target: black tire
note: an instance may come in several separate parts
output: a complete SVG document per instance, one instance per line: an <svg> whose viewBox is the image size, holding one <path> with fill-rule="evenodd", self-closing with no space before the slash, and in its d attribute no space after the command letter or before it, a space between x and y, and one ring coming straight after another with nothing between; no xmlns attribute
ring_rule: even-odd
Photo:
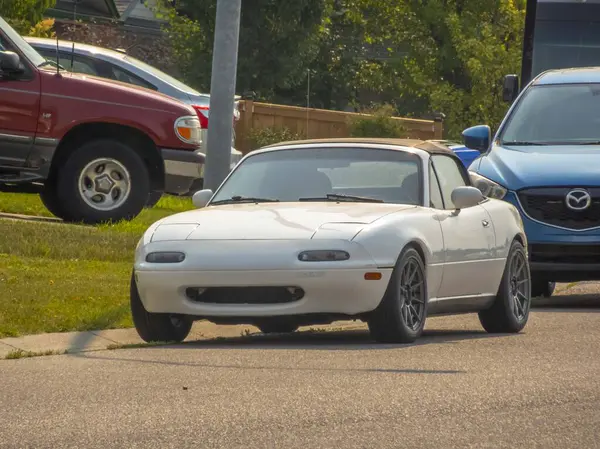
<svg viewBox="0 0 600 449"><path fill-rule="evenodd" d="M61 218L64 216L64 212L59 201L57 193L56 184L52 182L46 182L43 187L39 194L41 200L43 204L50 213L57 217Z"/></svg>
<svg viewBox="0 0 600 449"><path fill-rule="evenodd" d="M149 194L147 202L145 206L147 208L153 208L159 201L162 197L163 196L163 192L159 191L153 191Z"/></svg>
<svg viewBox="0 0 600 449"><path fill-rule="evenodd" d="M146 342L182 342L188 336L192 326L193 320L186 316L166 314L154 313L147 312L142 303L135 280L135 275L132 274L130 285L130 304L133 321L138 335Z"/></svg>
<svg viewBox="0 0 600 449"><path fill-rule="evenodd" d="M531 304L531 278L529 266L524 248L518 241L514 241L511 246L497 296L492 306L488 309L479 312L479 319L484 329L490 333L518 333L524 328L528 320Z"/></svg>
<svg viewBox="0 0 600 449"><path fill-rule="evenodd" d="M299 328L296 324L284 321L281 321L281 319L272 319L255 324L263 334L280 333L293 333Z"/></svg>
<svg viewBox="0 0 600 449"><path fill-rule="evenodd" d="M80 222L91 224L133 219L142 211L148 200L150 189L150 178L148 170L142 158L129 146L121 142L110 139L100 139L86 142L72 152L63 166L59 168L57 186L57 196L63 207L62 217L65 221ZM127 173L124 177L129 185L129 194L120 196L122 202L111 209L102 210L87 203L80 188L80 178L86 166L94 161L100 159L110 160L124 168ZM103 197L108 198L109 194Z"/></svg>
<svg viewBox="0 0 600 449"><path fill-rule="evenodd" d="M555 282L550 282L543 278L539 278L533 277L531 283L531 298L543 297L547 298L551 297L554 292L555 288Z"/></svg>
<svg viewBox="0 0 600 449"><path fill-rule="evenodd" d="M367 321L370 333L374 340L383 343L411 343L421 336L423 331L427 314L428 298L424 263L419 253L412 247L406 247L398 259L385 295L377 309L373 311ZM410 270L415 270L413 275Z"/></svg>

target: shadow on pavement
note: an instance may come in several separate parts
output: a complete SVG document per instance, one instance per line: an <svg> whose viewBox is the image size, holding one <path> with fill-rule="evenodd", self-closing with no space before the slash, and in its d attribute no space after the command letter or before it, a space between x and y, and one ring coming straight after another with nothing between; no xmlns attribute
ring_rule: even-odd
<svg viewBox="0 0 600 449"><path fill-rule="evenodd" d="M187 342L180 344L136 348L136 356L149 356L157 350L172 349L221 349L238 350L243 349L266 350L288 350L292 349L311 350L363 350L402 349L431 344L453 344L459 341L486 338L517 336L502 334L494 335L476 331L436 330L427 331L415 344L379 344L372 341L366 330L351 330L349 331L329 331L325 332L301 331L292 334L274 335L253 334L239 337ZM109 356L104 353L81 353L71 355L89 359L175 366L189 366L193 367L250 370L316 371L335 372L416 374L461 374L466 372L461 370L376 368L334 368L326 366L306 367L297 366L257 365L259 366L194 362L186 362L140 358L119 357L118 349L114 356Z"/></svg>
<svg viewBox="0 0 600 449"><path fill-rule="evenodd" d="M431 344L454 344L458 341L485 338L491 338L499 336L480 331L448 330L425 330L424 335L413 344L387 344L374 342L367 331L362 329L355 330L323 331L302 330L289 334L273 334L267 335L258 333L245 336L193 341L167 347L181 349L195 349L199 348L216 349L252 349L285 350L295 349L304 350L325 350L329 351L336 350L344 351L359 350L378 350L401 349Z"/></svg>
<svg viewBox="0 0 600 449"><path fill-rule="evenodd" d="M600 293L584 294L568 294L568 291L549 298L535 299L532 304L532 312L565 312L574 313L572 312L589 313L600 312Z"/></svg>

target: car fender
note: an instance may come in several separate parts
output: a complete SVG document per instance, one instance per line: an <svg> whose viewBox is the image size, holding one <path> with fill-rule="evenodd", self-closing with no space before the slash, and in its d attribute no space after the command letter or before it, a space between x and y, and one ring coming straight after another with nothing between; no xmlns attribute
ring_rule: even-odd
<svg viewBox="0 0 600 449"><path fill-rule="evenodd" d="M489 199L481 204L481 205L488 213L491 216L496 238L496 242L494 250L493 257L507 258L512 243L515 238L519 239L527 251L527 240L522 219L516 207L512 204L503 200Z"/></svg>
<svg viewBox="0 0 600 449"><path fill-rule="evenodd" d="M444 259L444 243L440 223L434 210L422 207L417 207L388 215L365 227L352 239L357 243L361 244L371 255L380 268L394 268L403 249L408 245L415 245L423 257L427 272L427 282L430 297L435 297L441 283Z"/></svg>

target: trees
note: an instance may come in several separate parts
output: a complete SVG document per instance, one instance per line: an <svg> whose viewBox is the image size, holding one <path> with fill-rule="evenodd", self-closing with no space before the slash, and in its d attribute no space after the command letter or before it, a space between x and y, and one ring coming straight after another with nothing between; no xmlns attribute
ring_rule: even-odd
<svg viewBox="0 0 600 449"><path fill-rule="evenodd" d="M245 0L242 9L237 77L237 92L255 91L259 99L272 99L278 90L288 90L305 82L308 63L312 60L319 50L318 43L323 30L323 21L329 7L329 1L317 0L296 0L292 1L269 0ZM159 8L160 13L168 20L170 26L167 30L182 65L182 70L187 81L196 87L205 91L209 90L210 84L216 0L185 0L185 7L177 8L179 13L164 1Z"/></svg>
<svg viewBox="0 0 600 449"><path fill-rule="evenodd" d="M20 34L29 34L34 26L43 19L44 12L55 5L56 0L0 0L0 16L4 17ZM41 32L39 26L37 32ZM44 29L44 24L40 27Z"/></svg>
<svg viewBox="0 0 600 449"><path fill-rule="evenodd" d="M501 99L501 83L503 75L518 72L520 65L525 8L525 0L401 0L394 2L395 8L390 12L388 0L359 0L357 4L367 5L378 12L371 27L375 36L378 28L382 26L388 29L389 37L396 45L406 47L406 56L395 65L395 90L398 94L400 112L404 114L421 114L432 111L439 111L446 114L445 128L451 138L456 138L464 127L479 123L487 123L495 128L507 110Z"/></svg>
<svg viewBox="0 0 600 449"><path fill-rule="evenodd" d="M294 0L245 0L243 4L238 66L237 92L256 91L258 99L305 106L310 75L310 106L340 110L357 99L360 89L378 94L380 99L395 103L401 115L421 116L442 111L446 116L445 128L454 139L464 127L481 122L496 126L507 109L501 100L501 81L504 74L519 72L526 0ZM205 91L209 89L216 0L186 0L186 6L178 14L171 8L162 8L170 24L169 33L188 82ZM390 53L402 54L400 58L379 60L370 56L370 49L374 45L389 49Z"/></svg>

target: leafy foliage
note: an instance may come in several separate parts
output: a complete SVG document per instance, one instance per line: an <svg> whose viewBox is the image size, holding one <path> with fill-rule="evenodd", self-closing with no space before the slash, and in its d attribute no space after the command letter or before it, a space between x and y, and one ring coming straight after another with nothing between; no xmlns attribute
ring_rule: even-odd
<svg viewBox="0 0 600 449"><path fill-rule="evenodd" d="M406 137L407 131L401 122L396 118L394 118L394 108L389 105L385 105L377 107L364 109L361 113L366 115L350 119L349 125L350 137L376 137L399 138Z"/></svg>
<svg viewBox="0 0 600 449"><path fill-rule="evenodd" d="M43 38L53 38L57 36L54 30L55 20L50 18L42 20L33 26L30 30L28 34L29 36L33 36Z"/></svg>
<svg viewBox="0 0 600 449"><path fill-rule="evenodd" d="M251 150L257 149L269 145L287 141L300 140L305 137L298 133L286 127L267 127L265 128L254 128L250 130L247 137L249 141Z"/></svg>
<svg viewBox="0 0 600 449"><path fill-rule="evenodd" d="M251 4L243 2L236 92L255 91L256 99L278 103L334 109L343 109L370 101L393 104L400 115L421 117L442 111L446 117L444 126L449 138L457 138L464 127L479 123L496 127L508 108L501 100L501 83L503 75L519 71L526 0L295 0L253 0ZM201 90L209 91L216 0L188 0L177 12L163 0L162 13L169 23L167 31L188 82ZM374 52L377 48L387 50L387 56Z"/></svg>
<svg viewBox="0 0 600 449"><path fill-rule="evenodd" d="M18 32L25 35L30 33L35 25L43 19L44 12L55 5L56 0L0 0L0 15Z"/></svg>
<svg viewBox="0 0 600 449"><path fill-rule="evenodd" d="M398 94L399 111L404 115L436 111L446 113L445 127L450 137L456 138L464 127L483 122L496 127L508 108L501 100L501 81L505 74L519 72L525 9L525 0L408 0L392 2L384 0L357 0L357 5L372 10L370 29L376 39L389 39L406 50L406 57L395 64L395 90ZM378 32L382 27L388 35Z"/></svg>

